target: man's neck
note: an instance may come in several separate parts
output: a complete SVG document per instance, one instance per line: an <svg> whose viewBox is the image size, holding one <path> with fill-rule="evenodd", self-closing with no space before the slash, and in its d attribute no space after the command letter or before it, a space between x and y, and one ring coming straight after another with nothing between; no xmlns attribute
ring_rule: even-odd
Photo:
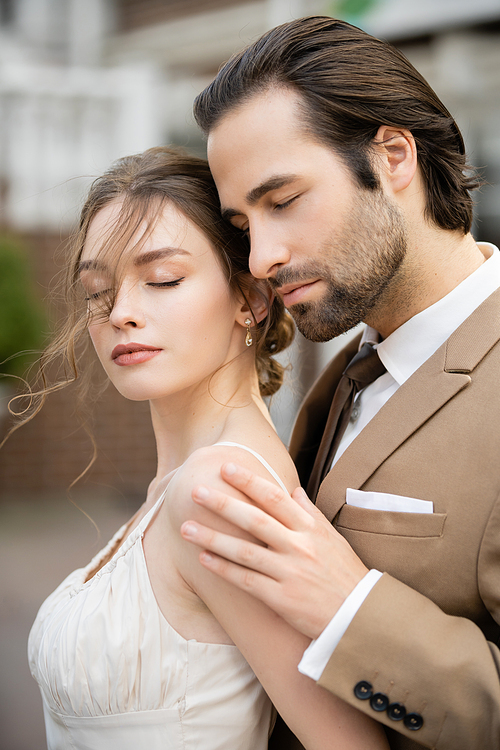
<svg viewBox="0 0 500 750"><path fill-rule="evenodd" d="M385 338L411 318L447 295L486 260L471 234L462 235L457 232L432 229L413 239L404 262L379 302L364 321Z"/></svg>

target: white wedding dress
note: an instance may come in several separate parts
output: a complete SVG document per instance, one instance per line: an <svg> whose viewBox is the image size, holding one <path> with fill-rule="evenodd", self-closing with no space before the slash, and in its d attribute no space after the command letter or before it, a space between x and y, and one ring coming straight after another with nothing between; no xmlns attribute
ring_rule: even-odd
<svg viewBox="0 0 500 750"><path fill-rule="evenodd" d="M247 662L235 646L186 640L171 627L159 610L149 579L142 543L143 535L163 502L163 495L106 564L85 583L87 576L110 554L126 533L127 525L123 526L103 550L86 567L72 572L43 604L39 611L29 637L28 652L31 672L41 688L49 750L266 750L272 710L271 703ZM231 443L219 443L240 447L253 453L283 487L283 483L263 458L247 447Z"/></svg>

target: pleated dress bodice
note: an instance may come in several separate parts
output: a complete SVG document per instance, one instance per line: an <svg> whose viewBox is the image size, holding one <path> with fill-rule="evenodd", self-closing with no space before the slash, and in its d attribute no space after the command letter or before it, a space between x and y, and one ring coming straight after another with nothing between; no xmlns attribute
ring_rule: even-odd
<svg viewBox="0 0 500 750"><path fill-rule="evenodd" d="M158 607L149 578L142 542L145 531L161 505L161 498L121 545L128 526L122 527L104 549L85 567L72 572L41 606L29 637L28 652L30 668L42 692L49 750L136 750L142 748L151 750L266 750L272 706L251 668L235 646L186 640L171 627ZM117 550L106 563L102 563L118 545ZM93 570L98 571L87 581Z"/></svg>

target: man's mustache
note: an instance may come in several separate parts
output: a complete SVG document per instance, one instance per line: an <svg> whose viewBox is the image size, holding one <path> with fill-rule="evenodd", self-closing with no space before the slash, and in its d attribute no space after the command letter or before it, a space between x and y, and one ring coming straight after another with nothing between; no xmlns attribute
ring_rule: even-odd
<svg viewBox="0 0 500 750"><path fill-rule="evenodd" d="M325 268L317 264L311 264L297 268L287 268L278 269L273 277L269 277L267 280L269 284L274 291L283 286L290 284L297 284L304 283L316 278L328 278L328 273Z"/></svg>

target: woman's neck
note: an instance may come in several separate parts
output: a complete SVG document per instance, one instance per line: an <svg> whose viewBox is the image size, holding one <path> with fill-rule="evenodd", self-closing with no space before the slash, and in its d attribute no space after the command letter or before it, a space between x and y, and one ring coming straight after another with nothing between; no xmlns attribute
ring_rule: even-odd
<svg viewBox="0 0 500 750"><path fill-rule="evenodd" d="M255 373L240 373L240 379L232 377L230 373L221 371L213 376L210 383L204 383L168 398L151 402L152 422L156 440L158 461L156 480L159 481L174 469L183 464L195 450L219 442L236 427L241 429L244 424L259 412L262 417L269 419L266 406L259 394L258 381Z"/></svg>

